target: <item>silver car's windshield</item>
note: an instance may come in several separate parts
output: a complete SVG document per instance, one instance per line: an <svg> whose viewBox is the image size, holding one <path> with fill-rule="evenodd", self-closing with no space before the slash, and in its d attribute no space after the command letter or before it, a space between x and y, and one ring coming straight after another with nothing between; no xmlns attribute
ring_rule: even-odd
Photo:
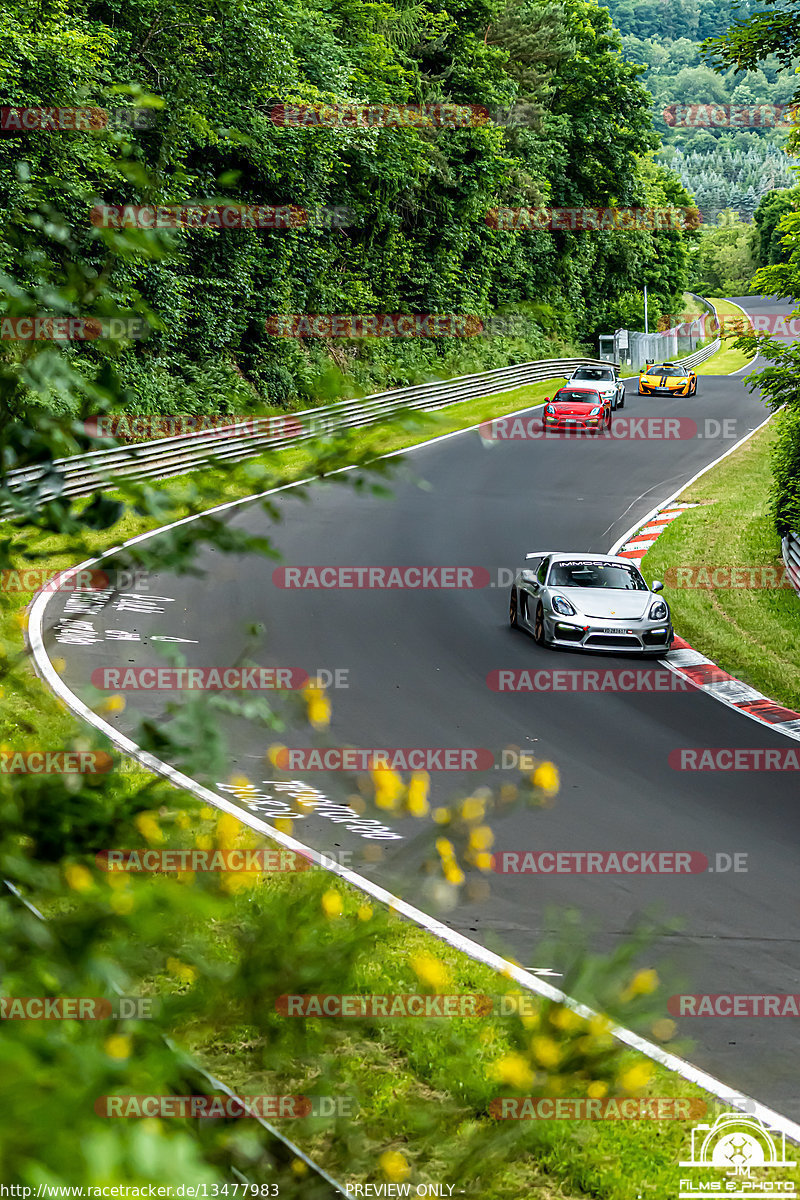
<svg viewBox="0 0 800 1200"><path fill-rule="evenodd" d="M604 381L613 382L615 378L613 369L595 368L578 368L570 379L577 381L586 381L597 382Z"/></svg>
<svg viewBox="0 0 800 1200"><path fill-rule="evenodd" d="M647 585L638 570L632 566L591 561L575 560L567 561L563 560L552 564L547 586L567 588L571 587L598 588L620 590L648 590Z"/></svg>

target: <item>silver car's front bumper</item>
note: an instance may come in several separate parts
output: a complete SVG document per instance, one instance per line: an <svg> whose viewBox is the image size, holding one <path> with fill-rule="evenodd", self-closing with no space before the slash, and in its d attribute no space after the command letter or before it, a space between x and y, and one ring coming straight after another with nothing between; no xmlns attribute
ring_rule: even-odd
<svg viewBox="0 0 800 1200"><path fill-rule="evenodd" d="M670 620L658 622L647 619L626 622L586 618L571 618L545 613L544 621L547 638L553 646L577 648L601 652L651 654L658 651L665 652L670 648L674 635Z"/></svg>

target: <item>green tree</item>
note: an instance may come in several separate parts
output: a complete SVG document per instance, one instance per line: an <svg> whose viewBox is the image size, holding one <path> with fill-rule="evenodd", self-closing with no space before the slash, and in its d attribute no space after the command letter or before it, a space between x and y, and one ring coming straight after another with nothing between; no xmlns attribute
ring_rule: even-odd
<svg viewBox="0 0 800 1200"><path fill-rule="evenodd" d="M784 244L785 230L781 223L784 216L796 211L800 195L798 190L781 189L768 192L762 198L754 214L754 221L759 233L758 252L758 260L761 267L787 262L791 252L789 247Z"/></svg>

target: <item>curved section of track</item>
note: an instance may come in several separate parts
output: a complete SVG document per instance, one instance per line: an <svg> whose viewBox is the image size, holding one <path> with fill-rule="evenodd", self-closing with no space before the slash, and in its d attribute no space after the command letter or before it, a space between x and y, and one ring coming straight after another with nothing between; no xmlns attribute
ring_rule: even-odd
<svg viewBox="0 0 800 1200"><path fill-rule="evenodd" d="M684 746L779 747L790 743L699 693L607 693L499 694L486 686L489 672L504 668L630 667L630 660L609 656L599 661L540 649L507 626L507 586L449 590L287 590L274 585L272 561L204 553L204 581L163 573L151 581L148 595L164 597L145 613L115 602L89 618L96 639L80 646L56 642L66 596L53 592L47 604L44 640L47 651L66 660L63 680L76 696L88 696L91 671L99 666L163 665L156 637L181 638L188 666L229 666L248 648L247 625L259 620L267 625L267 649L256 657L266 664L346 671L348 687L332 690L334 742L362 746L502 747L513 743L559 763L563 788L553 808L518 814L495 824L496 850L657 850L747 855L748 871L688 875L495 875L489 901L463 903L447 924L487 946L499 939L524 963L530 964L559 907L584 912L593 950L609 949L648 911L681 919L683 930L660 939L653 956L678 991L757 994L800 991L794 906L800 847L796 776L677 772L668 765L670 752ZM677 440L601 439L510 441L487 446L473 429L411 451L408 464L429 486L401 477L389 502L328 484L315 487L312 504L300 506L290 489L275 497L285 519L274 532L286 565L465 565L485 567L500 582L533 549L548 547L603 552L662 501L731 446L733 441L705 436ZM791 1065L795 1026L789 1019L699 1019L681 1021L681 1032L695 1038L694 1062L794 1119L800 1114ZM693 418L704 435L726 419L738 438L764 421L765 408L744 386L741 376L701 378L696 398L638 397L629 382L624 415ZM263 764L268 735L230 719L231 770L248 775L259 791L250 801L268 820L280 799ZM296 826L297 836L320 851L363 847L369 828L335 820L336 811L319 804ZM382 840L383 862L362 871L419 903L417 885L397 882L416 859L408 823L387 822L396 838ZM131 731L142 714L159 716L169 695L139 696L114 723ZM476 773L433 775L433 801L476 783ZM313 772L301 777L337 802L345 802L340 777ZM231 521L264 531L262 510L244 504L231 509ZM748 298L750 312L784 311L786 307ZM558 959L536 965L560 970Z"/></svg>

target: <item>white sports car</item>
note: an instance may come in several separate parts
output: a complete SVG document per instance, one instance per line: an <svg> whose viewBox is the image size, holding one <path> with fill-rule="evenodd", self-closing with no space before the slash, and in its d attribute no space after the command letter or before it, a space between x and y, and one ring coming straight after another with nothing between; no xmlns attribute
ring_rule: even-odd
<svg viewBox="0 0 800 1200"><path fill-rule="evenodd" d="M635 563L623 557L593 554L556 552L532 552L525 557L530 565L518 572L511 589L509 616L511 627L530 631L538 645L612 652L631 652L641 654L662 654L670 649L674 637L668 604L659 594L664 585L656 580L649 588Z"/></svg>

